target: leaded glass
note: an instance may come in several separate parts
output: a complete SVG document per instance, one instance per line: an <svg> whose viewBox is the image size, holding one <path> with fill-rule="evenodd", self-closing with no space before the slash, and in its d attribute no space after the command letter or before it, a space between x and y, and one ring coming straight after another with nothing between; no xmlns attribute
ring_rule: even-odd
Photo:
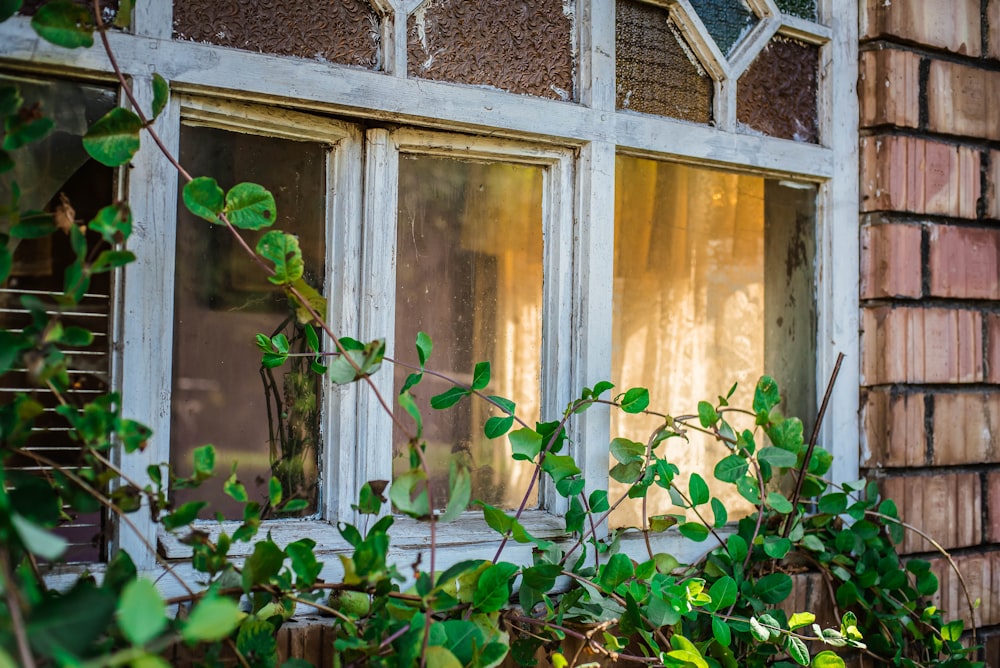
<svg viewBox="0 0 1000 668"><path fill-rule="evenodd" d="M773 39L758 56L739 81L738 90L737 115L739 123L747 128L776 137L814 143L818 141L818 116L817 99L819 47L780 36Z"/></svg>
<svg viewBox="0 0 1000 668"><path fill-rule="evenodd" d="M428 0L407 19L408 76L459 83L490 86L506 91L564 100L573 100L573 25L563 0Z"/></svg>
<svg viewBox="0 0 1000 668"><path fill-rule="evenodd" d="M196 41L264 53L293 56L381 70L381 52L380 47L381 19L368 0L174 0L174 34L177 39Z"/></svg>
<svg viewBox="0 0 1000 668"><path fill-rule="evenodd" d="M713 90L713 82L698 62L671 21L667 10L634 0L617 0L616 63L617 108L625 109L703 123L710 122Z"/></svg>
<svg viewBox="0 0 1000 668"><path fill-rule="evenodd" d="M691 4L720 49L724 54L729 55L740 40L757 22L757 18L753 13L744 0L691 0Z"/></svg>
<svg viewBox="0 0 1000 668"><path fill-rule="evenodd" d="M782 12L810 20L816 20L816 0L776 0L776 3Z"/></svg>

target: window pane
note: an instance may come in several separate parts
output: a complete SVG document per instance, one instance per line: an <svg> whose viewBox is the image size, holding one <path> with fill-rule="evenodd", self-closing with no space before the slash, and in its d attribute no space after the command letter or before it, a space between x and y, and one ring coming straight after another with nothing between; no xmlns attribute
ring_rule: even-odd
<svg viewBox="0 0 1000 668"><path fill-rule="evenodd" d="M217 471L224 477L236 461L240 477L254 501L267 501L267 482L272 474L281 480L285 498L306 498L315 509L321 402L321 379L308 371L308 358L296 358L272 371L262 369L254 335L285 333L291 343L291 352L306 352L304 332L297 323L282 292L269 283L260 268L238 247L227 229L192 216L181 203L178 211L171 432L171 462L182 475L190 475L192 449L209 442L218 448ZM324 228L325 215L326 149L320 145L195 127L183 127L180 159L192 173L213 175L224 190L245 181L263 184L275 195L277 214L275 228L298 235L304 256L306 281L321 291L325 257ZM220 510L229 518L241 518L239 506L221 493L221 482L213 479L198 496L212 501L206 517ZM265 231L242 233L252 247ZM188 497L182 489L177 494L181 501Z"/></svg>
<svg viewBox="0 0 1000 668"><path fill-rule="evenodd" d="M779 36L771 40L740 79L738 89L737 117L740 124L753 130L777 137L815 143L818 139L818 118L817 95L820 47Z"/></svg>
<svg viewBox="0 0 1000 668"><path fill-rule="evenodd" d="M721 51L728 56L732 51L734 47L750 30L758 20L744 0L691 0L692 7L705 25Z"/></svg>
<svg viewBox="0 0 1000 668"><path fill-rule="evenodd" d="M539 415L542 314L542 218L543 168L499 163L477 163L423 156L403 158L400 163L397 250L395 352L397 359L416 364L414 342L418 330L430 334L435 348L427 367L469 383L475 363L486 359L492 363L492 380L485 392L517 401L517 415L533 426ZM452 459L471 468L473 481L472 498L510 508L519 505L533 470L525 461L514 465L506 438L488 440L482 432L486 418L500 413L482 401L465 399L452 409L442 412L430 410L429 399L451 385L427 376L413 391L424 414L426 442L436 504L443 505L446 495L449 466ZM394 475L408 470L405 436L397 430ZM400 387L409 371L396 367L396 388Z"/></svg>
<svg viewBox="0 0 1000 668"><path fill-rule="evenodd" d="M617 108L665 116L707 124L711 119L714 84L681 36L679 31L670 19L668 10L633 0L618 0L616 20L616 58Z"/></svg>
<svg viewBox="0 0 1000 668"><path fill-rule="evenodd" d="M0 200L5 206L12 201L12 183L20 188L19 210L75 211L74 219L79 225L91 220L100 209L112 203L115 171L89 158L80 141L88 126L116 106L115 90L68 82L0 76L0 86L17 86L27 110L37 105L39 112L55 121L55 129L40 141L27 144L13 153L15 168L0 175ZM20 239L13 248L13 261L9 278L0 287L0 327L17 330L31 323L31 317L20 301L25 294L40 298L63 326L80 326L94 333L91 345L65 348L71 385L70 401L82 404L109 390L109 340L112 286L110 273L95 274L81 303L61 312L52 298L64 290L64 271L75 259L67 234L60 232L38 239ZM28 392L45 407L25 448L64 466L81 466L80 445L70 437L65 419L56 415L57 397L32 381L27 369L12 369L0 377L0 403L11 403L16 392ZM106 518L103 512L78 513L67 507L70 518L55 530L70 542L64 558L71 563L101 561L106 553ZM14 456L4 462L10 476L25 471L41 474L49 468L27 456ZM99 234L87 232L88 247L107 249ZM8 217L0 212L0 224L6 229Z"/></svg>
<svg viewBox="0 0 1000 668"><path fill-rule="evenodd" d="M731 403L735 406L750 406L756 381L765 372L777 378L786 398L785 414L798 415L810 426L815 394L814 381L815 302L813 273L815 188L810 186L650 160L619 156L616 168L616 219L612 381L620 387L648 387L653 408L675 415L696 413L698 400L713 401L736 381L740 388ZM723 446L692 432L690 445L678 439L667 440L658 452L679 466L682 473L699 472L712 483L714 464L727 453ZM644 443L661 422L652 417L613 415L612 434ZM715 484L712 491L726 503L732 516L746 508L731 485ZM640 526L640 503L634 503L615 518L619 525ZM651 494L650 514L673 512L667 494Z"/></svg>
<svg viewBox="0 0 1000 668"><path fill-rule="evenodd" d="M506 91L562 100L574 100L574 41L572 15L565 0L498 1L494 0L436 0L425 2L407 18L408 76L458 83L490 86Z"/></svg>
<svg viewBox="0 0 1000 668"><path fill-rule="evenodd" d="M776 0L776 3L782 12L810 20L816 20L816 0Z"/></svg>
<svg viewBox="0 0 1000 668"><path fill-rule="evenodd" d="M257 52L298 57L381 70L381 17L367 0L291 0L263 3L256 0L173 0L174 36L178 39L203 42Z"/></svg>

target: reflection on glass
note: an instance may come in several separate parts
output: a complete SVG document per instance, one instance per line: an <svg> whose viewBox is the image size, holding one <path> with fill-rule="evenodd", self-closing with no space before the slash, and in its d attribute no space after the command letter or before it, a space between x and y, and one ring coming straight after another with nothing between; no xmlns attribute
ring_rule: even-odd
<svg viewBox="0 0 1000 668"><path fill-rule="evenodd" d="M102 207L112 204L115 171L93 160L84 150L81 139L89 126L116 105L116 91L83 84L0 75L0 87L16 86L27 110L35 109L55 123L51 132L39 141L30 143L12 152L14 167L0 175L0 224L5 230L10 218L1 210L12 203L15 183L20 193L17 203L20 211L41 210L49 213L75 211L74 219L79 225L91 220ZM0 286L0 326L17 331L31 323L31 316L20 300L28 293L55 307L51 298L64 290L64 271L76 259L67 234L61 231L38 239L13 239L7 242L14 257L8 278ZM109 325L111 306L111 273L94 274L83 300L58 316L62 326L80 326L94 333L92 344L64 349L67 354L71 387L69 394L72 402L88 402L109 389ZM80 444L71 439L64 419L54 412L58 402L55 395L33 381L25 368L8 370L0 379L0 405L9 404L17 391L30 392L45 408L25 448L67 467L81 466ZM55 531L70 543L63 559L69 562L97 562L106 556L106 517L102 511L82 513L66 507L69 517ZM3 462L9 475L16 476L21 471L45 472L49 469L28 456L11 456ZM100 236L92 231L87 233L88 247L107 249Z"/></svg>
<svg viewBox="0 0 1000 668"><path fill-rule="evenodd" d="M814 366L815 308L813 269L815 189L811 186L619 155L616 165L616 211L612 380L621 388L639 386L649 388L652 408L676 415L696 413L698 400L716 401L736 381L739 385L731 405L750 406L756 380L765 372L777 378L784 392L784 411L811 424L815 391L812 376ZM687 473L699 471L736 518L748 508L731 485L716 483L712 474L716 462L728 453L721 444L692 432L689 443L676 438L668 440L657 450L686 474L680 482L685 490ZM613 413L612 434L645 443L661 421L649 416L625 416ZM617 526L641 526L641 503L625 504L614 519ZM651 492L648 515L679 512L664 493Z"/></svg>
<svg viewBox="0 0 1000 668"><path fill-rule="evenodd" d="M190 475L192 449L208 442L217 446L217 471L224 477L236 462L239 476L253 500L265 504L268 481L273 474L281 481L285 498L308 499L311 513L315 508L320 422L320 378L308 371L308 358L296 358L274 370L262 369L254 335L286 333L293 352L306 352L304 334L281 291L270 284L258 266L239 248L227 229L194 217L180 204L178 210L171 432L171 462L181 475ZM321 145L194 127L183 127L180 160L195 174L211 174L225 191L239 182L261 183L274 194L278 217L274 228L298 235L304 257L306 282L323 290L326 151ZM239 507L221 492L221 482L213 480L199 496L210 500L207 517L220 510L227 518L242 519ZM251 247L265 231L243 233ZM178 490L179 501L185 500L185 490Z"/></svg>
<svg viewBox="0 0 1000 668"><path fill-rule="evenodd" d="M416 364L415 337L420 330L430 334L435 346L428 367L470 384L475 362L489 360L492 366L492 380L485 392L517 401L517 415L533 426L539 414L542 313L542 206L543 170L539 167L497 163L486 164L423 156L403 158L400 163L397 244L395 357ZM529 465L513 465L507 438L487 439L482 432L486 418L499 412L481 401L466 399L444 412L431 410L428 399L451 385L427 376L413 391L423 414L435 503L441 506L446 498L449 465L454 460L471 468L473 483L472 498L506 507L516 507L525 493L532 470ZM397 429L393 474L399 475L409 467L405 436ZM400 388L408 371L397 366L395 381Z"/></svg>

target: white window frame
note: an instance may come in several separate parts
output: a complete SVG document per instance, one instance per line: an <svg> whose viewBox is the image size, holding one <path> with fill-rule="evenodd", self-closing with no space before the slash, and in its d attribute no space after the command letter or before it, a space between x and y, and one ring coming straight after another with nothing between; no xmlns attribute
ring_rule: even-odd
<svg viewBox="0 0 1000 668"><path fill-rule="evenodd" d="M615 153L619 153L817 183L817 386L824 387L839 351L847 353L823 426L822 439L835 448L834 479L849 480L858 475L859 299L857 32L858 0L818 0L820 24L780 15L773 0L750 0L765 16L726 64L711 43L686 33L716 84L717 128L618 110L615 103L615 0L576 0L575 7L578 103L566 103L483 88L406 78L406 16L421 0L378 0L375 7L383 14L384 73L172 40L172 8L165 0L136 0L132 35L110 34L111 42L142 104L148 109L153 71L169 80L173 97L154 127L176 155L186 100L228 99L270 107L269 117L288 112L305 125L329 123L320 114L383 124L365 138L365 172L345 167L341 176L370 194L393 179L391 164L400 151L483 151L495 159L540 160L550 175L558 172L558 205L547 201L546 235L552 234L555 249L556 290L546 289L546 309L557 314L558 340L573 342L560 351L556 381L544 391L545 410L557 409L582 388L610 376ZM146 465L169 461L174 225L178 180L171 164L145 138L124 186L137 220L130 247L138 257L120 279L115 372L125 414L146 421L155 433L143 454L120 460L127 473L139 483L146 479ZM819 146L735 132L735 96L725 81L750 65L754 51L776 32L820 45ZM373 284L364 268L387 260L376 245L372 221L382 221L381 234L394 234L395 199L353 196L350 189L337 195L333 217L346 222L328 226L329 272L330 321L335 331L392 338L393 324L369 299L391 307L391 271L383 272ZM321 503L323 518L345 517L359 480L386 476L389 457L360 456L362 434L376 434L388 454L392 438L356 385L329 392L323 470L342 477L327 485ZM38 39L24 18L0 23L0 57L9 69L114 81L101 47L68 51ZM572 421L571 434L589 489L607 488L609 413L598 406ZM129 550L141 570L159 569L145 545L160 542L169 555L178 548L140 511L117 534L116 544ZM267 524L278 542L308 535L330 551L344 548L329 521L274 521ZM437 558L440 565L480 544L487 558L493 536L465 525L462 545L452 544ZM540 532L560 530L562 506L542 491L551 514L541 510L533 521ZM662 537L657 547L689 559L709 545ZM688 0L644 0L690 16ZM340 561L328 556L323 577L336 577ZM504 558L529 559L530 551L514 545ZM393 554L410 564L414 553L394 543ZM624 539L624 548L642 555L641 539ZM382 373L378 382L391 389L392 373ZM401 542L427 542L415 533ZM360 405L356 418L343 406ZM543 345L554 345L551 329ZM334 303L342 286L345 300Z"/></svg>

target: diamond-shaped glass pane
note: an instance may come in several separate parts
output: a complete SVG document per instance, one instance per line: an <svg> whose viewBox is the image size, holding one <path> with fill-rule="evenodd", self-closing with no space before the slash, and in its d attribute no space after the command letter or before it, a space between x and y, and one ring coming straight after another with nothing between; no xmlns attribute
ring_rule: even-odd
<svg viewBox="0 0 1000 668"><path fill-rule="evenodd" d="M816 0L776 0L779 9L784 13L810 20L816 20Z"/></svg>
<svg viewBox="0 0 1000 668"><path fill-rule="evenodd" d="M282 2L260 2L256 0L173 0L174 38L271 54L293 56L381 70L380 46L381 18L367 0L289 0Z"/></svg>
<svg viewBox="0 0 1000 668"><path fill-rule="evenodd" d="M819 47L781 36L771 40L740 79L738 84L737 117L740 125L776 137L814 143L818 141L818 119L817 96L819 58Z"/></svg>
<svg viewBox="0 0 1000 668"><path fill-rule="evenodd" d="M756 24L758 20L744 0L691 0L691 4L720 49L724 54L729 55L735 46L746 33Z"/></svg>
<svg viewBox="0 0 1000 668"><path fill-rule="evenodd" d="M625 109L703 123L710 122L714 84L670 20L668 10L634 0L617 0L616 65L617 108Z"/></svg>

